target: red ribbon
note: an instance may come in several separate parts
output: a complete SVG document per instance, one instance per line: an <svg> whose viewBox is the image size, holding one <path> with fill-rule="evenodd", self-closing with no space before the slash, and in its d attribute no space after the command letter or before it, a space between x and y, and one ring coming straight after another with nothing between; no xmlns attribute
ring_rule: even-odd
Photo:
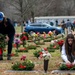
<svg viewBox="0 0 75 75"><path fill-rule="evenodd" d="M2 55L2 48L0 48L0 55Z"/></svg>

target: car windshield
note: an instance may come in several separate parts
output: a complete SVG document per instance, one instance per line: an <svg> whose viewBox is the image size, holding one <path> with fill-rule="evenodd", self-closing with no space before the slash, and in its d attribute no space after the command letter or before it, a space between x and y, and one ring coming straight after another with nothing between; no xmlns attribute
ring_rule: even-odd
<svg viewBox="0 0 75 75"><path fill-rule="evenodd" d="M29 25L32 26L37 26L48 27L53 27L51 25L44 23L33 23Z"/></svg>
<svg viewBox="0 0 75 75"><path fill-rule="evenodd" d="M49 24L44 24L50 27L54 27Z"/></svg>

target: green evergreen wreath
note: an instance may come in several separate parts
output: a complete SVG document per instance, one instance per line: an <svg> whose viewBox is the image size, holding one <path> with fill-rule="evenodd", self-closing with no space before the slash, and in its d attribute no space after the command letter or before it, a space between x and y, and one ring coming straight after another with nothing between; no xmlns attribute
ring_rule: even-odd
<svg viewBox="0 0 75 75"><path fill-rule="evenodd" d="M62 64L59 66L59 70L75 70L75 65L70 64L72 65L70 65L66 64Z"/></svg>
<svg viewBox="0 0 75 75"><path fill-rule="evenodd" d="M0 35L0 48L3 48L1 49L5 48L6 43L5 42L5 35L1 34Z"/></svg>
<svg viewBox="0 0 75 75"><path fill-rule="evenodd" d="M20 40L21 39L25 36L26 36L28 41L29 37L27 32L23 32L20 36Z"/></svg>
<svg viewBox="0 0 75 75"><path fill-rule="evenodd" d="M17 62L13 63L12 67L11 65L12 70L16 70L20 71L25 70L29 71L33 70L35 65L31 60L27 59L26 59L21 62Z"/></svg>

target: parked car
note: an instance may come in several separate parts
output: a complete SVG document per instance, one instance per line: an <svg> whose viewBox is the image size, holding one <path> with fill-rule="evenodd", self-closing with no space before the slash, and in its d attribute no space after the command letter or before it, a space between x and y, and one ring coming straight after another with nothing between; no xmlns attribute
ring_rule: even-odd
<svg viewBox="0 0 75 75"><path fill-rule="evenodd" d="M25 32L29 32L27 33L31 34L31 32L36 32L34 33L40 32L41 33L45 32L48 33L50 31L54 31L55 29L56 33L57 34L61 34L63 31L64 30L60 27L56 27L49 25L51 24L41 23L33 23L29 25L26 25L24 31Z"/></svg>

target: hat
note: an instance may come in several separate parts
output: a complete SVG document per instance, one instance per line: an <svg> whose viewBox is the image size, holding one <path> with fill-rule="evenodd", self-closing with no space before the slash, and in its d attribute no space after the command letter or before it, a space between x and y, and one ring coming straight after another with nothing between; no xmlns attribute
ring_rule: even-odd
<svg viewBox="0 0 75 75"><path fill-rule="evenodd" d="M0 12L0 21L2 21L4 16L4 13L2 12Z"/></svg>

